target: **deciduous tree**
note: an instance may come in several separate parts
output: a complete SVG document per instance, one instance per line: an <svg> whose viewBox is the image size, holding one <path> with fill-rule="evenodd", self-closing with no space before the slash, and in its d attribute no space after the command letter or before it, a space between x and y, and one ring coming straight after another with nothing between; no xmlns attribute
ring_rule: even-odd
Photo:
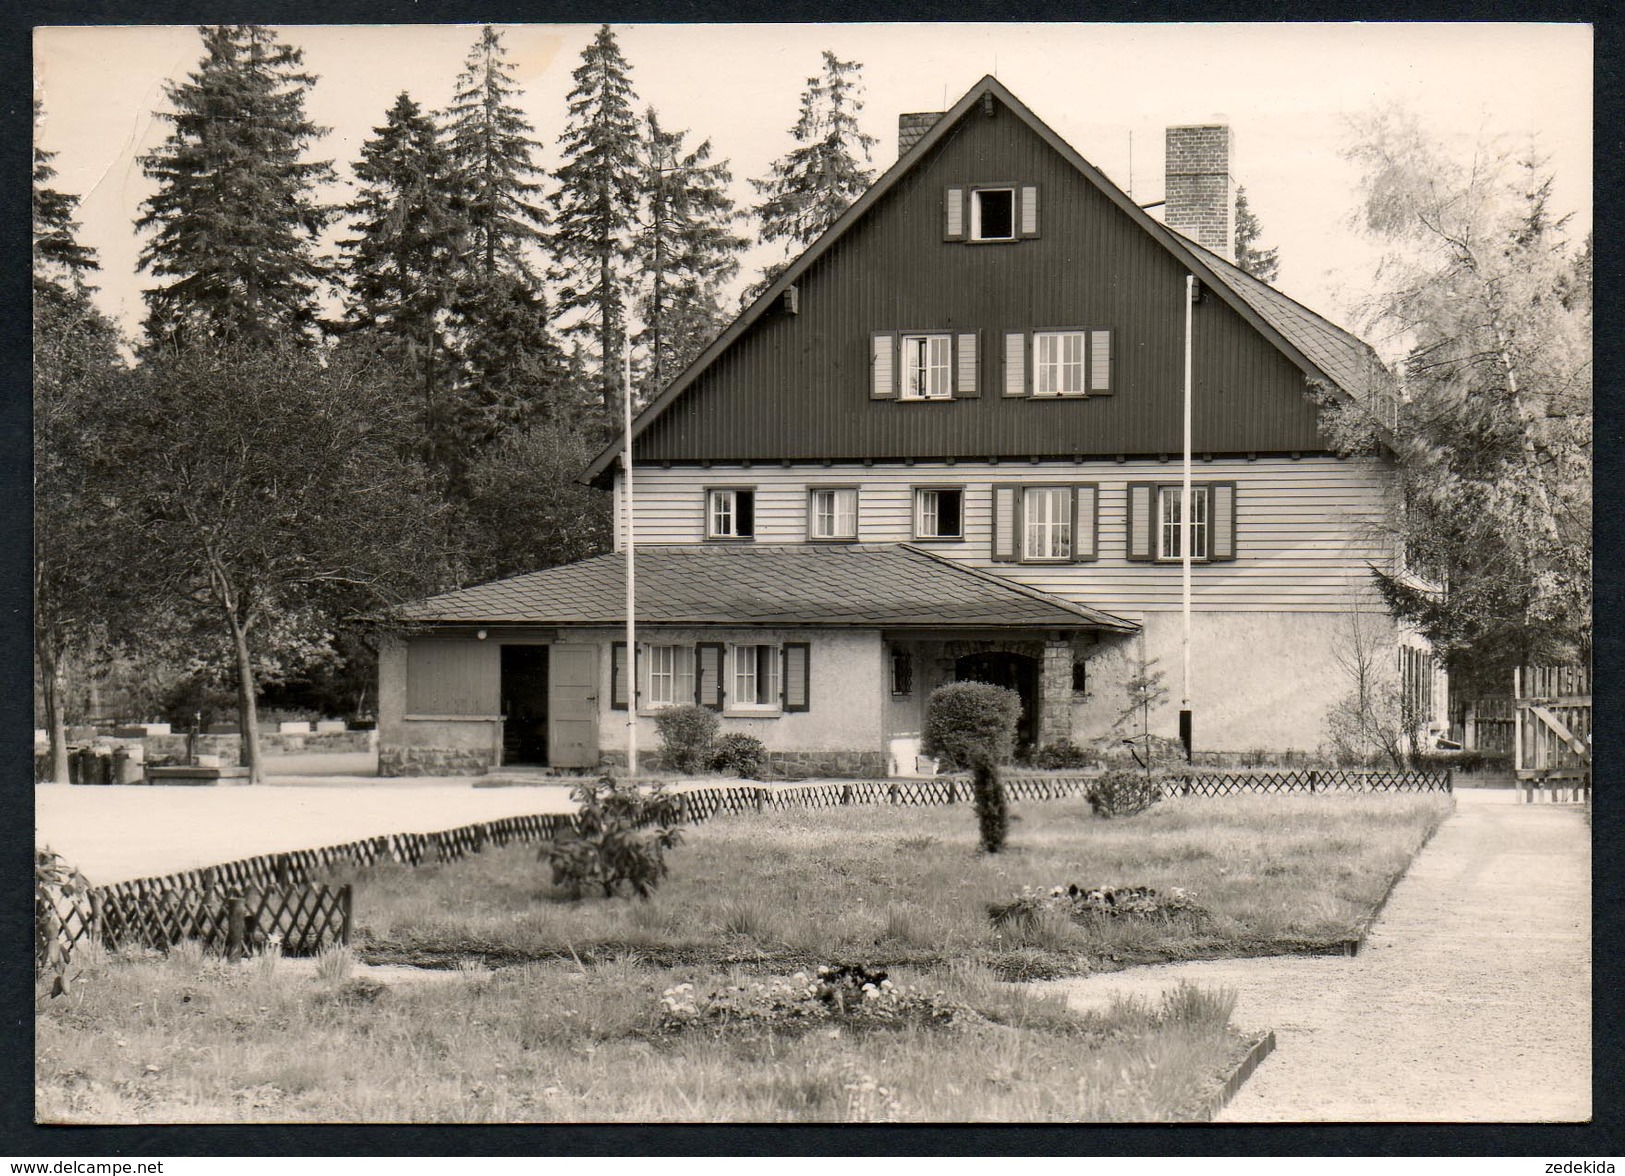
<svg viewBox="0 0 1625 1176"><path fill-rule="evenodd" d="M1388 420L1358 404L1329 409L1328 428L1346 449L1367 440L1384 424L1400 459L1404 510L1395 525L1409 558L1410 571L1376 569L1376 580L1394 613L1422 630L1450 667L1459 697L1503 688L1509 668L1520 663L1587 658L1591 641L1591 322L1587 254L1574 251L1550 206L1551 184L1542 160L1532 152L1520 160L1491 143L1480 143L1470 159L1454 158L1403 111L1387 109L1360 121L1346 153L1362 170L1359 222L1384 251L1375 295L1367 309L1374 333L1402 358L1402 396Z"/></svg>

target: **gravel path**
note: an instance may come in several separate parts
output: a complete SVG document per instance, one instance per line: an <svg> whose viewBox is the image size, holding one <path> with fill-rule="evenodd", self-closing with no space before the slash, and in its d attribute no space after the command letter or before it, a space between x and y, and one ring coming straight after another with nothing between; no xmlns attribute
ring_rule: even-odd
<svg viewBox="0 0 1625 1176"><path fill-rule="evenodd" d="M1397 886L1359 956L1213 961L1136 969L1042 986L1064 990L1077 1007L1099 1007L1117 992L1155 996L1183 979L1237 990L1236 1024L1245 1029L1274 1028L1278 1046L1219 1117L1228 1122L1415 1121L1572 1122L1591 1116L1590 828L1579 810L1565 806L1517 804L1511 791L1461 791L1456 809Z"/></svg>
<svg viewBox="0 0 1625 1176"><path fill-rule="evenodd" d="M395 832L432 832L501 817L574 811L567 786L545 785L487 789L475 788L471 779L423 778L411 780L312 780L302 785L251 787L128 786L116 787L37 785L35 792L36 845L49 845L96 884L171 873L263 854L321 847Z"/></svg>

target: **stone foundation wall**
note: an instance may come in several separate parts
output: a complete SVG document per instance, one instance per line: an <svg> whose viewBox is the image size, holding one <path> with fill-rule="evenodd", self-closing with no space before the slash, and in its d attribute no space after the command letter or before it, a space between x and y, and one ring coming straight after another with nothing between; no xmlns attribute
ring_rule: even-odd
<svg viewBox="0 0 1625 1176"><path fill-rule="evenodd" d="M409 776L450 776L482 774L496 765L494 753L476 749L461 749L406 746L385 746L379 750L378 775L396 777Z"/></svg>

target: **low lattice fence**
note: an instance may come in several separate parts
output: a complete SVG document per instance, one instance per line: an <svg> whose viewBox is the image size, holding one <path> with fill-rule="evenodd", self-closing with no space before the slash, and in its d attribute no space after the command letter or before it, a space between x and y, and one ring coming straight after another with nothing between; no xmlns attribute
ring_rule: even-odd
<svg viewBox="0 0 1625 1176"><path fill-rule="evenodd" d="M314 954L330 943L348 943L351 923L351 887L322 885L314 881L334 871L391 862L412 866L456 862L487 847L548 841L574 829L570 813L505 817L432 833L395 833L327 847L256 856L202 869L90 888L87 896L76 897L36 888L36 912L43 967L51 941L71 947L98 930L104 943L134 942L162 948L192 937L224 952L253 950L277 935L287 955ZM952 776L920 780L852 781L774 786L741 784L700 787L680 794L682 821L695 825L716 816L855 805L950 805L972 801L970 780ZM1396 772L1322 769L1290 771L1195 772L1167 777L1170 794L1215 797L1247 793L1450 792L1452 785L1449 772ZM1004 782L1010 800L1050 800L1087 795L1092 775L1010 776Z"/></svg>
<svg viewBox="0 0 1625 1176"><path fill-rule="evenodd" d="M36 966L68 962L77 946L91 939L109 947L140 946L165 950L185 940L196 940L209 949L233 959L273 947L290 956L313 956L330 946L349 943L352 917L352 887L307 883L290 886L254 887L241 891L170 884L170 879L147 879L73 892L50 886L36 885Z"/></svg>

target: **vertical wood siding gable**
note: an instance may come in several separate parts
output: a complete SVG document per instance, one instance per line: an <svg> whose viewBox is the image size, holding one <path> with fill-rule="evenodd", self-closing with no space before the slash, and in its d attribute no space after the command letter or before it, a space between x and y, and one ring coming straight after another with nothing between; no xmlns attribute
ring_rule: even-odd
<svg viewBox="0 0 1625 1176"><path fill-rule="evenodd" d="M638 441L641 460L842 459L1039 454L1150 454L1176 451L1179 447L1183 270L1156 242L1001 108L992 119L974 115L961 123L799 279L800 313L766 315L741 336ZM1215 297L1197 307L1195 428L1200 448L1218 452L1317 451L1322 445L1301 373ZM870 335L926 325L958 333L979 331L987 355L982 373L1000 392L923 406L873 396ZM1110 395L1063 403L1002 396L1003 332L1062 322L1111 331ZM1039 236L1002 246L943 241L945 190L994 178L1040 189Z"/></svg>

